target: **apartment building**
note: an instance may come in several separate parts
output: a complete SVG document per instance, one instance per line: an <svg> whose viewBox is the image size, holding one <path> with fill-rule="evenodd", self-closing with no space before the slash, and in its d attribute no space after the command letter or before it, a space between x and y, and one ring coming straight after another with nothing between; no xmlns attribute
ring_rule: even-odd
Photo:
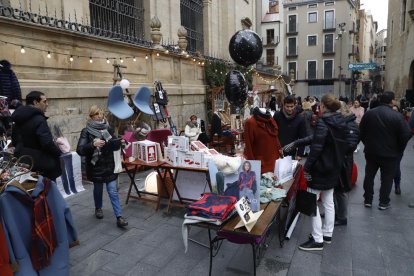
<svg viewBox="0 0 414 276"><path fill-rule="evenodd" d="M413 49L414 41L414 0L388 0L388 16L387 39L387 55L385 77L385 90L390 90L395 92L397 98L405 97L410 101L412 106L414 106L414 53Z"/></svg>
<svg viewBox="0 0 414 276"><path fill-rule="evenodd" d="M375 63L378 65L377 70L376 69L373 73L373 91L384 91L384 84L385 74L386 66L385 68L386 58L386 54L387 46L386 42L387 36L387 29L383 29L376 34L375 47Z"/></svg>
<svg viewBox="0 0 414 276"><path fill-rule="evenodd" d="M325 1L319 0L285 0L283 4L283 13L285 45L283 62L285 73L294 72L296 80L295 94L302 97L310 95L319 97L328 92L333 93L337 96L343 96L352 97L352 71L348 71L348 64L356 62L357 47L356 42L357 24L357 9L354 1L348 0Z"/></svg>
<svg viewBox="0 0 414 276"><path fill-rule="evenodd" d="M279 75L284 71L284 65L282 61L284 56L284 34L283 9L280 1L276 0L262 0L257 2L257 25L261 27L256 28L258 33L262 38L263 46L263 52L261 60L257 63L257 68L262 71Z"/></svg>

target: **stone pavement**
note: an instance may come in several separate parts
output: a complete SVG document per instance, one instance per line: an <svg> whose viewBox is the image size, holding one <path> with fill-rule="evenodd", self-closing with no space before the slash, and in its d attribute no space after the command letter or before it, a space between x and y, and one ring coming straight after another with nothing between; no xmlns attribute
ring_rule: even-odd
<svg viewBox="0 0 414 276"><path fill-rule="evenodd" d="M305 240L310 232L310 218L301 216L290 240L285 242L283 249L279 246L276 227L273 227L268 248L257 270L257 275L388 275L414 275L414 210L407 207L408 203L414 201L414 159L413 140L408 144L401 166L402 171L401 196L391 194L391 209L383 211L378 210L379 176L377 175L374 200L372 210L363 206L363 191L362 184L365 161L362 150L354 155L359 169L358 185L350 194L348 226L335 227L332 244L325 246L323 252L311 253L298 250L297 246ZM92 185L84 184L87 191L68 199L77 228L81 245L70 250L71 275L208 275L209 259L209 250L190 241L188 253L185 255L181 234L183 210L175 207L170 215L165 214L166 205L162 205L161 210L155 213L155 204L131 199L128 205L124 205L128 183L126 176L121 176L120 195L124 215L129 219L129 227L125 230L117 228L110 203L106 193L104 193L104 220L97 220L94 216ZM219 253L214 259L212 275L252 275L252 266L251 247L247 245L235 245L225 241ZM208 241L207 231L193 226L190 233L191 237L204 243ZM144 179L147 172L138 174L138 178Z"/></svg>

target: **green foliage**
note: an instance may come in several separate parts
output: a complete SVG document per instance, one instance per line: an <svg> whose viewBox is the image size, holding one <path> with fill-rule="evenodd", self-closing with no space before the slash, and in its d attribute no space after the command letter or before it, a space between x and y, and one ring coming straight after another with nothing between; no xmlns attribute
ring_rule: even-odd
<svg viewBox="0 0 414 276"><path fill-rule="evenodd" d="M209 88L219 87L224 85L224 82L227 71L227 68L224 62L220 61L207 61L204 67L206 84L207 84Z"/></svg>

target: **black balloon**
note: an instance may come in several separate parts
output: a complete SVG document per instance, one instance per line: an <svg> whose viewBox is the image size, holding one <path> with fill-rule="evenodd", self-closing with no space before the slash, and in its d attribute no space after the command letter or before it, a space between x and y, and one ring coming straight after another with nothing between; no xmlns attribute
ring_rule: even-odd
<svg viewBox="0 0 414 276"><path fill-rule="evenodd" d="M229 72L226 76L224 85L225 93L226 97L230 104L239 107L243 107L245 102L247 98L248 88L247 83L242 73L238 71L234 70Z"/></svg>
<svg viewBox="0 0 414 276"><path fill-rule="evenodd" d="M230 41L229 46L229 51L230 55L235 62L240 65L244 66L248 66L254 64L261 58L263 50L262 42L260 38L254 31L248 30L240 30L233 35Z"/></svg>

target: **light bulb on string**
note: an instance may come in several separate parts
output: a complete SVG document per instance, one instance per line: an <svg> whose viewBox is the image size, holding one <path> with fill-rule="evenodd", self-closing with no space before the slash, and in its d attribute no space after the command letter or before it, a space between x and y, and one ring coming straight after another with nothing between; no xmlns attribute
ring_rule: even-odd
<svg viewBox="0 0 414 276"><path fill-rule="evenodd" d="M136 61L136 57L134 55L133 60L135 63Z"/></svg>
<svg viewBox="0 0 414 276"><path fill-rule="evenodd" d="M159 57L160 54L157 52L156 56Z"/></svg>
<svg viewBox="0 0 414 276"><path fill-rule="evenodd" d="M51 54L50 51L48 51L47 58L51 58Z"/></svg>
<svg viewBox="0 0 414 276"><path fill-rule="evenodd" d="M167 55L169 52L168 48L165 52Z"/></svg>
<svg viewBox="0 0 414 276"><path fill-rule="evenodd" d="M197 61L195 60L197 59L193 58L193 62Z"/></svg>
<svg viewBox="0 0 414 276"><path fill-rule="evenodd" d="M72 61L73 63L74 58L73 60L73 55L71 55L69 59L71 63Z"/></svg>
<svg viewBox="0 0 414 276"><path fill-rule="evenodd" d="M91 56L89 62L92 63L93 63L92 57Z"/></svg>
<svg viewBox="0 0 414 276"><path fill-rule="evenodd" d="M21 49L20 51L23 55L25 52L24 46L21 46Z"/></svg>
<svg viewBox="0 0 414 276"><path fill-rule="evenodd" d="M149 58L147 54L145 57L146 60Z"/></svg>
<svg viewBox="0 0 414 276"><path fill-rule="evenodd" d="M121 64L122 63L124 62L124 61L122 57L120 59Z"/></svg>
<svg viewBox="0 0 414 276"><path fill-rule="evenodd" d="M107 64L111 63L110 62L109 58L107 58L106 61Z"/></svg>

